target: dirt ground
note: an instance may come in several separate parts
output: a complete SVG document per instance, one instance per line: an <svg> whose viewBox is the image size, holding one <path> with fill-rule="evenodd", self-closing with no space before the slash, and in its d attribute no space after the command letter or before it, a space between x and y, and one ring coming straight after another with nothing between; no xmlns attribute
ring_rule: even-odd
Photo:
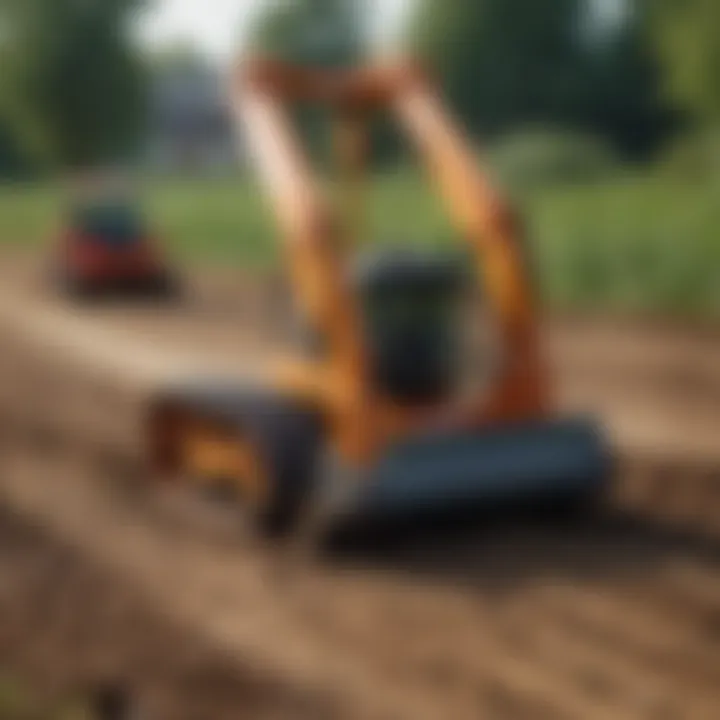
<svg viewBox="0 0 720 720"><path fill-rule="evenodd" d="M80 552L61 543L41 527L4 508L0 510L0 670L10 670L12 678L37 692L32 705L49 707L69 703L76 698L89 698L106 687L117 688L131 699L150 718L172 718L194 720L201 718L308 718L331 717L329 700L277 682L270 676L211 646L206 640L171 621L121 577L101 570Z"/></svg>
<svg viewBox="0 0 720 720"><path fill-rule="evenodd" d="M0 535L0 661L52 691L107 671L126 676L153 708L155 718L285 717L459 719L713 719L720 716L720 347L720 332L632 323L561 321L549 323L546 340L563 407L596 410L603 416L622 456L613 505L593 522L553 524L515 520L411 534L381 549L372 544L299 563L268 549L255 547L213 519L207 524L166 515L153 498L125 491L135 467L105 453L102 465L87 450L108 434L110 395L119 403L130 391L75 369L72 397L94 381L97 387L85 399L89 421L85 446L32 422L39 407L26 399L38 393L40 373L62 364L53 353L31 359L9 333L27 329L47 310L43 332L73 317L94 344L101 333L112 343L106 364L140 367L140 348L214 369L245 361L276 335L273 311L281 314L279 291L229 272L197 277L192 296L176 308L109 307L85 312L45 301L16 266L3 291L12 295L20 320L10 328L11 311L3 312L4 358L15 356L14 370L3 360L1 408L3 435ZM70 405L59 401L58 418L69 425ZM141 363L155 381L156 357ZM60 375L46 381L44 396L57 386ZM123 350L119 337L134 338Z"/></svg>

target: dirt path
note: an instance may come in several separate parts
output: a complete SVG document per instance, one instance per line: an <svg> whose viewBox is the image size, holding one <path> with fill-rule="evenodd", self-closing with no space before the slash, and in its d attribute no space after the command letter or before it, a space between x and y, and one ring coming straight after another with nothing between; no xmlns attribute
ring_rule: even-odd
<svg viewBox="0 0 720 720"><path fill-rule="evenodd" d="M230 539L157 521L158 515L144 507L123 503L79 460L23 448L14 439L15 458L5 460L4 503L47 528L49 532L128 583L174 623L282 686L301 687L312 696L333 698L335 717L475 718L485 716L496 718L715 718L720 707L720 646L717 633L720 603L720 549L716 544L678 535L657 526L608 517L589 526L563 528L503 526L422 541L410 541L377 558L367 551L302 568L302 572L287 574L278 558Z"/></svg>
<svg viewBox="0 0 720 720"><path fill-rule="evenodd" d="M250 316L249 304L218 279L201 286L195 305L166 311L101 310L80 318L68 308L44 306L17 318L3 302L5 380L8 376L7 358L15 358L13 381L2 386L4 446L0 487L4 505L41 526L75 553L126 583L169 622L231 659L233 679L250 668L278 688L301 688L312 710L331 702L331 718L590 719L716 718L720 712L720 557L720 464L716 457L720 410L713 400L720 384L717 338L606 325L589 329L566 324L550 328L549 344L565 407L599 407L630 460L622 466L618 496L644 514L632 520L615 511L583 527L497 525L429 538L411 538L378 556L367 547L353 557L333 557L290 573L279 557L230 537L161 522L149 504L117 494L124 476L135 471L116 451L99 464L91 448L132 433L132 420L143 395L161 378L196 367L234 374L238 355L247 358L247 337L234 334L239 303L254 331L269 324ZM63 438L35 421L50 406L62 408L54 419L73 431ZM38 354L36 340L54 335L71 343L64 357L55 345ZM73 362L84 342L94 358L81 372ZM666 516L683 521L684 534L656 521ZM61 385L67 393L65 403L49 395ZM85 443L66 442L85 427ZM277 717L297 717L278 706ZM234 695L222 707L235 706Z"/></svg>
<svg viewBox="0 0 720 720"><path fill-rule="evenodd" d="M260 718L269 720L290 717L311 720L333 717L331 698L314 696L311 692L282 683L239 658L226 655L205 638L172 621L163 610L152 604L125 575L109 572L88 560L87 554L58 542L58 536L4 508L0 509L0 670L11 673L15 680L34 689L33 705L52 706L65 698L86 697L108 683L126 692L152 720L178 720Z"/></svg>

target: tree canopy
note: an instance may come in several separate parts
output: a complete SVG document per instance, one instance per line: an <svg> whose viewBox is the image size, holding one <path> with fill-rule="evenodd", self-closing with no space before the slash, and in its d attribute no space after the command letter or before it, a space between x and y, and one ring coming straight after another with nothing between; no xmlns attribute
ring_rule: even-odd
<svg viewBox="0 0 720 720"><path fill-rule="evenodd" d="M270 4L267 11L261 14L251 35L250 43L251 48L289 61L331 66L349 65L362 55L366 42L365 25L362 19L362 7L358 0L298 0L292 3Z"/></svg>
<svg viewBox="0 0 720 720"><path fill-rule="evenodd" d="M569 126L596 131L610 137L622 150L642 152L656 139L664 122L664 110L659 100L659 77L643 31L646 18L641 6L636 13L628 13L612 32L598 33L588 0L445 0L441 3L421 0L410 30L410 43L439 73L449 96L473 128L490 135L527 125Z"/></svg>
<svg viewBox="0 0 720 720"><path fill-rule="evenodd" d="M5 29L5 83L2 94L4 112L23 139L47 162L65 168L92 165L116 160L131 150L142 130L145 74L140 55L132 45L130 23L145 4L143 0L3 0L0 10Z"/></svg>
<svg viewBox="0 0 720 720"><path fill-rule="evenodd" d="M720 3L716 0L618 0L612 23L602 19L603 0L416 0L407 31L408 44L424 56L439 75L451 103L473 132L491 136L533 128L569 129L601 135L629 157L646 157L665 140L678 116L709 125L720 123ZM151 0L0 0L0 166L17 166L27 156L64 168L101 164L127 157L142 139L148 78L147 57L134 46L132 26ZM293 61L328 66L350 65L364 54L370 43L371 14L378 5L367 0L264 0L249 41L252 48ZM154 58L155 67L202 64L191 48L178 47ZM312 134L320 125L305 113L302 125ZM387 132L387 149L396 144Z"/></svg>
<svg viewBox="0 0 720 720"><path fill-rule="evenodd" d="M656 0L653 4L654 19L653 27L655 39L664 72L665 87L670 97L692 116L704 122L718 122L720 118L720 21L720 4L715 0Z"/></svg>

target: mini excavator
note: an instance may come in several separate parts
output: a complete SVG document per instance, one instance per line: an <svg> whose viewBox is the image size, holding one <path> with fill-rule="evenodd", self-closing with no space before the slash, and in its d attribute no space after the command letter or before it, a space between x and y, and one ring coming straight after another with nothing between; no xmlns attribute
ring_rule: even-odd
<svg viewBox="0 0 720 720"><path fill-rule="evenodd" d="M306 338L272 369L265 384L245 386L203 380L165 389L153 401L148 420L149 457L154 475L170 481L229 488L257 531L269 536L286 536L319 507L332 523L359 514L389 518L405 514L429 514L484 503L555 500L576 508L597 500L610 478L613 458L600 427L590 418L559 418L553 408L550 384L540 351L537 305L524 242L515 215L480 168L468 141L447 112L427 73L412 61L335 72L301 68L265 59L242 63L233 79L233 107L284 238L293 291ZM391 110L416 146L466 245L469 256L409 247L357 251L350 239L351 229L344 226L316 184L289 121L288 106L298 102L322 104L332 111L338 130L338 151L349 176L360 178L367 151L367 122L378 110ZM488 321L480 305L459 311L468 284L476 283L495 320L502 359L489 373L481 361L470 363L469 371L487 376L482 383L464 383L459 363L463 322L478 326Z"/></svg>

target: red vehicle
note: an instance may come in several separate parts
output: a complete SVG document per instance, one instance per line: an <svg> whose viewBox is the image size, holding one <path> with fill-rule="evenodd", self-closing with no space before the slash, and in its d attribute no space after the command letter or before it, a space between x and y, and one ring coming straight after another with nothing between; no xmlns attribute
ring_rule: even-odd
<svg viewBox="0 0 720 720"><path fill-rule="evenodd" d="M59 255L55 263L55 279L62 291L75 297L86 298L104 296L155 296L159 297L175 295L179 289L176 279L169 269L166 260L153 239L148 236L140 215L132 206L124 203L102 203L76 209L59 242Z"/></svg>

